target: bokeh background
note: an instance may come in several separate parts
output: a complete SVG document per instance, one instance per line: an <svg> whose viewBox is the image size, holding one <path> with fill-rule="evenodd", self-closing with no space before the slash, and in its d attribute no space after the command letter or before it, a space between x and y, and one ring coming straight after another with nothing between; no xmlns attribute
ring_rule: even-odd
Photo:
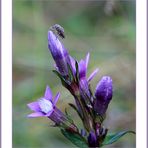
<svg viewBox="0 0 148 148"><path fill-rule="evenodd" d="M13 0L13 148L67 148L75 146L64 137L63 137L58 128L51 128L52 122L47 119L43 118L29 119L25 116L31 112L27 107L26 104L35 100L42 96L47 84L51 87L54 96L58 90L61 94L61 97L57 105L63 112L66 107L69 112L78 125L81 126L80 120L77 115L67 104L74 101L69 92L64 88L62 86L57 76L52 73L54 62L47 47L47 33L50 26L57 23L64 27L66 36L66 38L62 41L72 56L79 60L84 57L89 51L91 55L88 70L88 76L97 66L100 70L99 73L91 82L92 89L95 90L95 87L100 78L104 75L109 75L113 78L114 95L107 112L107 118L104 125L110 129L110 132L114 132L122 130L135 130L135 102L135 81L136 77L135 72L136 67L135 62L136 54L135 39L136 35L135 28L135 0L124 1L116 0L91 1L63 0L55 1L53 0L43 1L37 0ZM129 134L122 138L118 142L106 147L109 148L135 148L135 136Z"/></svg>

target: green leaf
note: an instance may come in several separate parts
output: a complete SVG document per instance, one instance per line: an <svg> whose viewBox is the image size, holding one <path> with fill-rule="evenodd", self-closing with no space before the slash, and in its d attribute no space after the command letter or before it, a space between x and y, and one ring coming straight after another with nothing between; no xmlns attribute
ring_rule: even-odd
<svg viewBox="0 0 148 148"><path fill-rule="evenodd" d="M79 81L79 71L78 62L76 60L75 64L76 70L76 79L78 83Z"/></svg>
<svg viewBox="0 0 148 148"><path fill-rule="evenodd" d="M68 117L69 116L67 110L67 108L65 108L65 113Z"/></svg>
<svg viewBox="0 0 148 148"><path fill-rule="evenodd" d="M68 113L66 107L65 109L65 113L67 117L71 123L75 123L74 122L71 117Z"/></svg>
<svg viewBox="0 0 148 148"><path fill-rule="evenodd" d="M68 73L69 75L70 81L71 83L74 79L74 77L72 69L70 65L68 64L67 63L68 69Z"/></svg>
<svg viewBox="0 0 148 148"><path fill-rule="evenodd" d="M126 134L128 133L132 133L135 134L135 132L133 131L121 131L123 132L119 132L114 134L109 134L105 137L104 141L101 146L108 145L113 143L117 141L118 139L119 141L119 137L120 138Z"/></svg>
<svg viewBox="0 0 148 148"><path fill-rule="evenodd" d="M86 142L85 138L83 138L80 134L68 131L68 130L61 129L62 134L74 144L78 147L81 148L88 148L87 142Z"/></svg>

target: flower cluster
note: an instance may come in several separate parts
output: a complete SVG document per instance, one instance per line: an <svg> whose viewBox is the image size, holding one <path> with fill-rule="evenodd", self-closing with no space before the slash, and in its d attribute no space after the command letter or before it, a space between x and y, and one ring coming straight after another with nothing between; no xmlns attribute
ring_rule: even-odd
<svg viewBox="0 0 148 148"><path fill-rule="evenodd" d="M132 131L128 131L124 132L118 136L116 134L110 138L107 137L108 129L103 126L103 122L105 118L106 112L109 104L112 99L113 91L113 86L111 77L107 76L103 76L98 83L94 93L90 88L90 82L98 72L98 69L95 69L87 79L87 71L90 55L88 52L85 59L81 59L79 62L72 57L57 36L53 31L49 30L48 35L48 47L55 62L55 69L53 71L60 79L63 86L68 89L73 96L76 104L69 104L78 114L84 126L84 128L80 130L78 128L70 117L66 114L65 114L56 107L56 104L59 98L60 94L59 92L54 98L49 87L47 85L44 96L39 99L35 102L29 103L28 107L35 112L27 116L30 117L41 117L39 116L47 117L52 120L55 124L55 126L58 126L65 137L66 137L72 142L79 147L94 147L100 147L107 144L110 144L114 142L119 138L128 132ZM109 143L106 139L112 141ZM116 139L113 137L116 136ZM77 141L76 143L75 138Z"/></svg>

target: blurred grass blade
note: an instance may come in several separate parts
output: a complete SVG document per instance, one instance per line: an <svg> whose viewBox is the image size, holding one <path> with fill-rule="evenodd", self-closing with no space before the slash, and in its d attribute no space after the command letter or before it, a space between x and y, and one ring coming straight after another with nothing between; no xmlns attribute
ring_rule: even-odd
<svg viewBox="0 0 148 148"><path fill-rule="evenodd" d="M135 134L135 132L133 131L121 131L123 132L119 132L114 134L108 134L105 138L103 144L102 142L102 146L111 144L115 142L120 139L120 138L126 134L130 133Z"/></svg>

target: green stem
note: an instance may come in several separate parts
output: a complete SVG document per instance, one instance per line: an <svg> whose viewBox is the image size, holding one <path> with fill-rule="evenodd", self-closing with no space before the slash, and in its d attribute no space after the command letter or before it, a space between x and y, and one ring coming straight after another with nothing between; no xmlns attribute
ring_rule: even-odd
<svg viewBox="0 0 148 148"><path fill-rule="evenodd" d="M83 116L84 120L82 121L84 126L89 133L91 130L93 130L93 122L91 121L93 121L91 116L83 104L81 100L80 96L76 96L76 98L80 106Z"/></svg>

